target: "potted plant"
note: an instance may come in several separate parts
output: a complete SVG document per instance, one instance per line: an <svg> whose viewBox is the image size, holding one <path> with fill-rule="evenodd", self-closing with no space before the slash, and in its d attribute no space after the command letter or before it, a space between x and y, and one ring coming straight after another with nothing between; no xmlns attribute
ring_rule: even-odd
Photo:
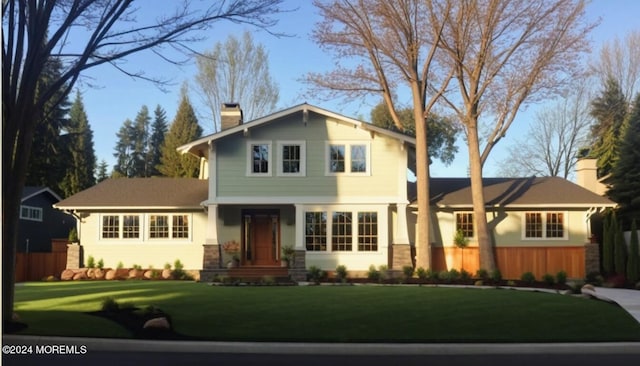
<svg viewBox="0 0 640 366"><path fill-rule="evenodd" d="M227 268L235 268L239 266L240 260L240 244L234 240L226 242L222 246L223 250L230 259L227 263Z"/></svg>
<svg viewBox="0 0 640 366"><path fill-rule="evenodd" d="M281 262L283 267L290 267L290 265L294 260L295 250L292 246L286 245L282 247L282 262Z"/></svg>
<svg viewBox="0 0 640 366"><path fill-rule="evenodd" d="M468 238L464 235L464 232L460 229L458 229L455 234L454 237L454 245L459 248L461 249L461 264L460 268L464 270L464 249L468 246L469 242Z"/></svg>
<svg viewBox="0 0 640 366"><path fill-rule="evenodd" d="M77 230L75 227L69 231L68 238L69 243L76 244L80 243L79 242Z"/></svg>

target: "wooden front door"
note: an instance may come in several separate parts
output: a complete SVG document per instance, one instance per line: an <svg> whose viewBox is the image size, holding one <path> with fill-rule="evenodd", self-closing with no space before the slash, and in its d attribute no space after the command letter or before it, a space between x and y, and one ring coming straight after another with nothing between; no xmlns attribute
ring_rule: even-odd
<svg viewBox="0 0 640 366"><path fill-rule="evenodd" d="M275 266L280 264L279 252L280 248L279 216L277 213L265 212L248 212L244 214L244 246L243 265L270 266Z"/></svg>

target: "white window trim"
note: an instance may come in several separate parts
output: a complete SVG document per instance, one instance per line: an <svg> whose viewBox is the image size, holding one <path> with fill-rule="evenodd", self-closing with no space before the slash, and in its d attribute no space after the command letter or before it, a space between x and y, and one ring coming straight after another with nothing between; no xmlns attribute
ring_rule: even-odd
<svg viewBox="0 0 640 366"><path fill-rule="evenodd" d="M552 210L544 211L528 210L522 212L521 225L521 239L524 241L545 241L562 240L564 241L569 240L569 218L568 211L560 211ZM547 215L550 213L559 213L563 214L563 237L546 237ZM534 237L526 237L526 213L540 213L542 217L542 235L544 236L538 238Z"/></svg>
<svg viewBox="0 0 640 366"><path fill-rule="evenodd" d="M351 140L349 141L325 141L325 152L324 157L325 163L325 176L371 176L371 145L370 141L355 141ZM330 172L330 145L345 145L345 172ZM351 149L352 145L364 145L366 150L366 172L351 172Z"/></svg>
<svg viewBox="0 0 640 366"><path fill-rule="evenodd" d="M255 177L271 177L273 173L274 152L272 146L272 141L264 140L248 140L246 146L246 176ZM255 145L268 145L269 154L268 157L268 171L265 173L253 173L253 154L252 147Z"/></svg>
<svg viewBox="0 0 640 366"><path fill-rule="evenodd" d="M193 237L194 223L192 213L171 213L161 212L157 213L103 213L99 215L99 221L98 240L104 242L115 244L122 243L130 244L132 242L140 242L163 243L172 244L182 242L191 242ZM169 222L169 238L150 238L150 216L157 216L155 215L168 216ZM103 216L119 216L119 238L103 238ZM140 234L138 238L123 238L124 216L139 216ZM187 238L172 238L173 228L173 216L187 216L189 223Z"/></svg>
<svg viewBox="0 0 640 366"><path fill-rule="evenodd" d="M284 141L277 141L277 151L276 158L278 163L277 172L277 176L288 177L306 177L306 142L302 140L294 140L290 141L286 140ZM283 147L292 145L298 145L300 148L300 169L298 173L287 173L283 171Z"/></svg>
<svg viewBox="0 0 640 366"><path fill-rule="evenodd" d="M169 242L190 241L192 240L193 226L193 215L190 213L163 213L149 213L145 215L145 220L147 224L145 227L145 239L152 242ZM151 232L150 228L151 220L151 216L168 216L168 238L151 238L150 236ZM189 223L188 232L187 231L188 238L173 238L173 216L186 216Z"/></svg>
<svg viewBox="0 0 640 366"><path fill-rule="evenodd" d="M473 211L454 211L453 222L453 234L452 232L453 237L455 237L457 230L457 215L460 214L470 214L472 215L473 225L473 236L469 237L465 237L465 238L470 239L475 239L477 235L476 232L477 232L474 215Z"/></svg>
<svg viewBox="0 0 640 366"><path fill-rule="evenodd" d="M25 205L21 205L20 208L20 219L31 221L42 222L43 220L43 209L39 207L29 206ZM34 218L30 216L31 212L36 212L40 213L38 214L39 218ZM29 214L28 216L23 216L23 212L22 214L23 209L25 209L29 210Z"/></svg>

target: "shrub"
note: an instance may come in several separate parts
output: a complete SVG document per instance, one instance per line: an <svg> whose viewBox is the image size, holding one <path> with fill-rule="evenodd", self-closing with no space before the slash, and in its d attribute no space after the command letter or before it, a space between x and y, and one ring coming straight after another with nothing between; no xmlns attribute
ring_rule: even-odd
<svg viewBox="0 0 640 366"><path fill-rule="evenodd" d="M449 271L444 270L440 272L439 271L437 278L442 281L444 282L448 282L451 280L451 276Z"/></svg>
<svg viewBox="0 0 640 366"><path fill-rule="evenodd" d="M102 301L101 306L101 310L107 312L115 312L119 311L120 307L120 306L116 300L111 297L107 297Z"/></svg>
<svg viewBox="0 0 640 366"><path fill-rule="evenodd" d="M307 279L314 282L318 283L326 277L326 273L318 267L313 265L309 267L307 275Z"/></svg>
<svg viewBox="0 0 640 366"><path fill-rule="evenodd" d="M367 278L372 281L379 281L381 277L380 271L378 271L374 265L370 265L367 275Z"/></svg>
<svg viewBox="0 0 640 366"><path fill-rule="evenodd" d="M403 271L403 275L406 281L407 278L408 279L412 278L414 273L414 269L413 266L403 266L402 271Z"/></svg>
<svg viewBox="0 0 640 366"><path fill-rule="evenodd" d="M542 280L545 284L549 286L553 286L555 283L555 277L552 275L547 273L543 275Z"/></svg>
<svg viewBox="0 0 640 366"><path fill-rule="evenodd" d="M508 282L507 280L507 285L512 287L515 286L516 286L516 285L515 281L511 280L509 280Z"/></svg>
<svg viewBox="0 0 640 366"><path fill-rule="evenodd" d="M90 268L95 268L95 261L94 257L90 255L87 260L87 267Z"/></svg>
<svg viewBox="0 0 640 366"><path fill-rule="evenodd" d="M434 278L434 274L432 270L430 269L425 269L421 267L419 267L416 272L417 275L419 279L426 280L432 279Z"/></svg>
<svg viewBox="0 0 640 366"><path fill-rule="evenodd" d="M593 271L586 274L585 282L594 285L599 286L603 285L604 279L600 273L596 271Z"/></svg>
<svg viewBox="0 0 640 366"><path fill-rule="evenodd" d="M474 286L483 286L484 284L482 280L477 280L474 282Z"/></svg>
<svg viewBox="0 0 640 366"><path fill-rule="evenodd" d="M180 260L176 259L174 262L174 269L171 274L172 279L179 280L193 280L193 278L191 275L184 271L184 267Z"/></svg>
<svg viewBox="0 0 640 366"><path fill-rule="evenodd" d="M499 269L498 270L497 268L492 271L491 272L490 276L492 280L496 282L500 282L502 279L502 275Z"/></svg>
<svg viewBox="0 0 640 366"><path fill-rule="evenodd" d="M556 282L561 285L565 285L567 281L567 274L566 272L561 270L556 275Z"/></svg>
<svg viewBox="0 0 640 366"><path fill-rule="evenodd" d="M521 279L522 281L526 283L531 284L535 282L535 275L531 272L526 272L522 274Z"/></svg>
<svg viewBox="0 0 640 366"><path fill-rule="evenodd" d="M338 265L336 268L335 273L336 279L337 279L343 282L347 279L347 269L345 265Z"/></svg>
<svg viewBox="0 0 640 366"><path fill-rule="evenodd" d="M132 269L138 270L142 270L142 269L141 265L135 264L133 264L132 267Z"/></svg>
<svg viewBox="0 0 640 366"><path fill-rule="evenodd" d="M461 276L459 271L453 268L449 270L449 280L454 281L459 280Z"/></svg>
<svg viewBox="0 0 640 366"><path fill-rule="evenodd" d="M476 273L476 278L483 279L481 280L485 280L489 279L488 271L485 269L481 269L483 268L479 269L478 269Z"/></svg>
<svg viewBox="0 0 640 366"><path fill-rule="evenodd" d="M79 241L78 239L78 235L77 230L75 227L70 229L68 236L68 241L73 243L77 243Z"/></svg>
<svg viewBox="0 0 640 366"><path fill-rule="evenodd" d="M174 262L174 269L177 270L183 270L184 268L184 266L179 259L176 259Z"/></svg>
<svg viewBox="0 0 640 366"><path fill-rule="evenodd" d="M380 265L378 268L378 270L380 274L380 280L386 280L390 278L390 275L389 270L387 265Z"/></svg>
<svg viewBox="0 0 640 366"><path fill-rule="evenodd" d="M123 269L124 267L123 262L121 261L119 261L117 265L117 269Z"/></svg>
<svg viewBox="0 0 640 366"><path fill-rule="evenodd" d="M468 280L472 278L471 273L465 270L466 269L461 269L460 272L460 278L463 280Z"/></svg>
<svg viewBox="0 0 640 366"><path fill-rule="evenodd" d="M104 268L104 262L102 258L98 261L97 266L97 268L102 269Z"/></svg>
<svg viewBox="0 0 640 366"><path fill-rule="evenodd" d="M275 277L266 275L261 278L261 283L265 285L271 286L276 284L276 282Z"/></svg>
<svg viewBox="0 0 640 366"><path fill-rule="evenodd" d="M167 263L164 264L164 269L169 270L171 269L171 264L167 262Z"/></svg>

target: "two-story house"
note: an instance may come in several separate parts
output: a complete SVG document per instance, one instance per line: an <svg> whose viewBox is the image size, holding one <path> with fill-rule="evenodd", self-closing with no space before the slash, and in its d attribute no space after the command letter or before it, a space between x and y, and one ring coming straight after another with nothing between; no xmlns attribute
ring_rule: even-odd
<svg viewBox="0 0 640 366"><path fill-rule="evenodd" d="M203 280L240 269L272 270L282 268L284 248L291 247L294 252L293 266L287 270L294 278L303 279L306 268L313 265L332 272L339 264L354 272L364 272L372 265L385 265L398 270L412 263L412 246L419 228L411 183L407 182L409 157L415 146L413 138L307 104L299 105L244 123L239 105L229 103L223 107L221 131L184 145L179 150L202 158L200 179L180 179L160 178L108 180L55 205L78 216L83 257L103 258L105 265L114 267L120 261L127 266L134 264L158 268L179 258L187 269L199 270ZM507 268L510 254L526 257L531 253L524 249L554 247L553 256L561 257L555 265L531 269L541 272L578 262L574 276L584 275L591 214L614 204L566 180L541 178L534 180L486 181L495 246L508 248L498 254L500 267ZM432 178L432 240L435 270L462 267L451 240L460 228L470 240L465 269L477 270L477 260L467 263L473 255L474 237L468 179Z"/></svg>

